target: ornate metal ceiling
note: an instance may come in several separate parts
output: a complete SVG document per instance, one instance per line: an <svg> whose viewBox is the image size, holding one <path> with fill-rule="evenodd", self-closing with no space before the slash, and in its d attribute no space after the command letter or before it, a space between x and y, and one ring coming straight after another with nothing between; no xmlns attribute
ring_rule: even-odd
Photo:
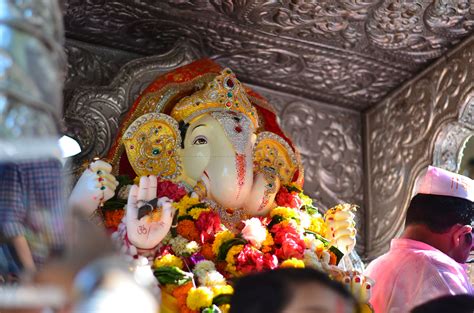
<svg viewBox="0 0 474 313"><path fill-rule="evenodd" d="M137 0L132 1L68 0L65 6L66 37L145 55L164 53L169 50L180 40L187 40L204 56L210 57L234 69L244 81L255 84L357 110L363 110L381 100L386 94L421 70L432 60L440 56L474 29L474 2L467 0L437 0L433 1L411 0L293 0L169 0L165 1Z"/></svg>

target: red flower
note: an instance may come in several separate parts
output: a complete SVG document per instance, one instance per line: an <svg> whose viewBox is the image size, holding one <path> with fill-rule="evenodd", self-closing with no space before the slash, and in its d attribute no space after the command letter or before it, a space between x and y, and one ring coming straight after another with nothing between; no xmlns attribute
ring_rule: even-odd
<svg viewBox="0 0 474 313"><path fill-rule="evenodd" d="M221 230L221 223L219 215L216 213L211 211L209 212L204 212L200 214L198 219L195 223L196 227L200 234L201 243L209 242L213 241L216 233Z"/></svg>
<svg viewBox="0 0 474 313"><path fill-rule="evenodd" d="M270 254L264 254L260 251L254 248L248 243L239 254L236 260L236 268L243 273L246 274L257 271L261 271L265 269L275 269L278 265L278 261L276 257Z"/></svg>
<svg viewBox="0 0 474 313"><path fill-rule="evenodd" d="M176 202L181 200L187 193L184 187L182 187L170 181L165 180L163 181L158 181L157 188L157 196L158 198L163 197L167 197L172 200Z"/></svg>
<svg viewBox="0 0 474 313"><path fill-rule="evenodd" d="M282 186L279 190L276 196L276 203L280 206L288 207L297 209L301 207L303 203L296 192L289 192L286 187Z"/></svg>
<svg viewBox="0 0 474 313"><path fill-rule="evenodd" d="M290 225L284 225L281 223L272 227L272 231L274 234L275 254L279 259L284 260L291 258L303 259L305 244L302 236L298 232L295 228Z"/></svg>

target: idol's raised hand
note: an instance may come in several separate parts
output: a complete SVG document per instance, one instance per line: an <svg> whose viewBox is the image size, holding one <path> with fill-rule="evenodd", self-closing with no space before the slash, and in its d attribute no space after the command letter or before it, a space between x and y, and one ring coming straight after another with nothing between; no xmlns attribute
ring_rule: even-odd
<svg viewBox="0 0 474 313"><path fill-rule="evenodd" d="M172 201L166 197L159 198L156 207L147 203L157 198L157 180L156 176L151 176L147 177L143 176L140 180L139 186L132 186L129 193L126 211L126 217L125 222L127 231L127 235L129 242L139 249L153 249L159 244L169 231L172 223L174 213L174 209L172 205Z"/></svg>
<svg viewBox="0 0 474 313"><path fill-rule="evenodd" d="M354 248L356 241L355 216L356 206L349 204L342 204L328 210L325 214L325 220L327 228L327 238L330 240L331 244L335 246L346 255L350 253Z"/></svg>
<svg viewBox="0 0 474 313"><path fill-rule="evenodd" d="M87 169L83 173L73 189L69 198L69 205L72 209L77 210L88 216L92 215L102 202L103 203L113 197L118 183L114 176L111 174L112 166L106 162L98 160L89 165Z"/></svg>

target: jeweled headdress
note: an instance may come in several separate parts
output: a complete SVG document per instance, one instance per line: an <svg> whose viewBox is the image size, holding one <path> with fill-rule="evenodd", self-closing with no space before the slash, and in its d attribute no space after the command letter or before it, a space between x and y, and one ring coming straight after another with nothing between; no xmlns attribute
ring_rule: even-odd
<svg viewBox="0 0 474 313"><path fill-rule="evenodd" d="M178 102L171 112L171 116L178 121L183 121L188 122L200 115L212 111L223 111L228 110L243 113L251 120L255 128L258 129L258 118L257 111L249 100L243 87L234 74L230 69L226 68L202 89L189 96L185 97Z"/></svg>

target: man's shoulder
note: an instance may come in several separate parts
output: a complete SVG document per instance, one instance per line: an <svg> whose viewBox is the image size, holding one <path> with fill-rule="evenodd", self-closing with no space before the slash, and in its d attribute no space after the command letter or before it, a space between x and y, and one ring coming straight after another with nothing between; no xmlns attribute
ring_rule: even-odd
<svg viewBox="0 0 474 313"><path fill-rule="evenodd" d="M387 270L393 270L398 268L400 270L406 269L410 269L421 266L428 265L433 263L430 258L423 253L407 249L402 251L400 250L394 251L390 251L383 255L375 259L367 266L366 273L370 274L381 271L383 272L387 272Z"/></svg>

